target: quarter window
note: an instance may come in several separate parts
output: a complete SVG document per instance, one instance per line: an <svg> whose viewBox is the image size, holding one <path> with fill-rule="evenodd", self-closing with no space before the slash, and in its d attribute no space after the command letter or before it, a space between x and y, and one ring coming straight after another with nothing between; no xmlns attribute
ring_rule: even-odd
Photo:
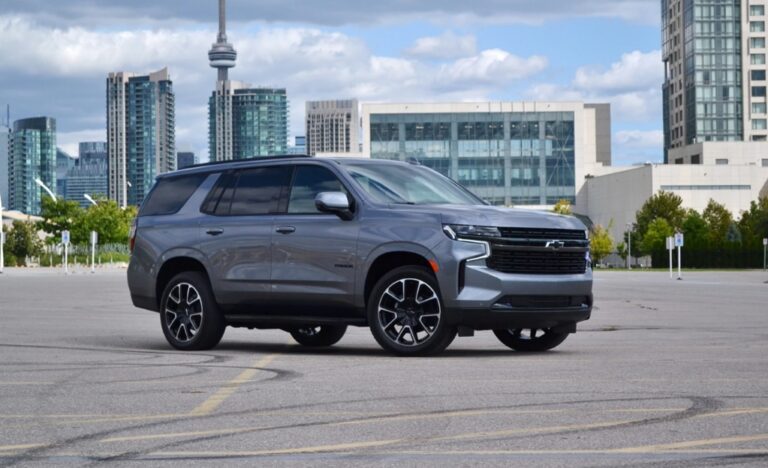
<svg viewBox="0 0 768 468"><path fill-rule="evenodd" d="M295 170L295 174L288 205L288 213L295 214L315 214L319 213L315 205L315 197L322 192L347 192L337 177L329 170L323 167L317 166L298 166Z"/></svg>

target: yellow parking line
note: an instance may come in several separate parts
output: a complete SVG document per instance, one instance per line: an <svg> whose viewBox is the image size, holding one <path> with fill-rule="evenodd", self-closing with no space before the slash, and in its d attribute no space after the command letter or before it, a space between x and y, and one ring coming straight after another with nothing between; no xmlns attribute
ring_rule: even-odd
<svg viewBox="0 0 768 468"><path fill-rule="evenodd" d="M437 437L425 439L429 441L457 440L466 439L498 437L511 435L530 434L538 434L553 433L574 430L580 430L612 427L634 422L634 420L622 420L620 421L613 421L576 425L553 426L536 428L523 428L504 430L479 432Z"/></svg>
<svg viewBox="0 0 768 468"><path fill-rule="evenodd" d="M277 354L271 354L255 361L251 367L245 370L232 380L227 383L202 403L192 410L188 416L202 416L211 414L244 383L250 381L257 372L270 363L279 355Z"/></svg>
<svg viewBox="0 0 768 468"><path fill-rule="evenodd" d="M98 442L107 443L114 442L135 441L187 437L197 437L204 436L234 434L259 430L265 427L247 427L245 428L235 428L201 431L170 433L166 433L143 435L131 436L113 437L102 439Z"/></svg>
<svg viewBox="0 0 768 468"><path fill-rule="evenodd" d="M16 445L10 445L0 446L0 452L14 451L19 450L23 450L41 447L45 446L45 444L20 444Z"/></svg>
<svg viewBox="0 0 768 468"><path fill-rule="evenodd" d="M768 440L768 434L755 434L757 435L735 436L719 438L694 440L674 443L650 445L623 448L613 450L619 453L645 453L649 451L665 451L681 449L689 449L695 447L711 445L750 442ZM762 450L768 452L768 449Z"/></svg>

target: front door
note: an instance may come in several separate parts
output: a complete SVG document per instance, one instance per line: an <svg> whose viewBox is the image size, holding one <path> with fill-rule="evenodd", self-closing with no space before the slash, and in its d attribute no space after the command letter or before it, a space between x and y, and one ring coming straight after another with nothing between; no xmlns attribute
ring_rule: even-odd
<svg viewBox="0 0 768 468"><path fill-rule="evenodd" d="M359 228L357 219L345 221L335 215L318 212L313 201L319 192L348 192L334 173L320 165L300 165L296 166L285 214L275 216L272 240L272 284L275 301L283 307L286 312L313 315L337 316L346 314L352 311L354 288L358 266L356 258L357 242Z"/></svg>

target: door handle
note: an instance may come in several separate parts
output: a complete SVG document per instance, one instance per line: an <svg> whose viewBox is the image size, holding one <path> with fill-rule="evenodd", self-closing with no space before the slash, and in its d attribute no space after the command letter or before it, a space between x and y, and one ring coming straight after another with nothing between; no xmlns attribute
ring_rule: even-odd
<svg viewBox="0 0 768 468"><path fill-rule="evenodd" d="M206 234L210 235L215 236L222 234L224 232L223 229L218 228L214 228L206 231Z"/></svg>
<svg viewBox="0 0 768 468"><path fill-rule="evenodd" d="M283 234L289 234L295 232L296 228L292 226L281 226L276 228L276 232Z"/></svg>

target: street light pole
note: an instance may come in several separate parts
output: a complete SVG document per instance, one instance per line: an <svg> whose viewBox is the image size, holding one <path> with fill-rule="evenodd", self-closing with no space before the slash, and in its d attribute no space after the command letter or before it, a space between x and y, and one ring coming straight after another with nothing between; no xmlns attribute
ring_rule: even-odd
<svg viewBox="0 0 768 468"><path fill-rule="evenodd" d="M35 178L35 183L46 191L50 196L55 201L57 198L53 191L46 185L43 182L40 178Z"/></svg>
<svg viewBox="0 0 768 468"><path fill-rule="evenodd" d="M627 226L628 240L628 247L627 266L628 270L631 270L631 223L627 223L626 228Z"/></svg>

